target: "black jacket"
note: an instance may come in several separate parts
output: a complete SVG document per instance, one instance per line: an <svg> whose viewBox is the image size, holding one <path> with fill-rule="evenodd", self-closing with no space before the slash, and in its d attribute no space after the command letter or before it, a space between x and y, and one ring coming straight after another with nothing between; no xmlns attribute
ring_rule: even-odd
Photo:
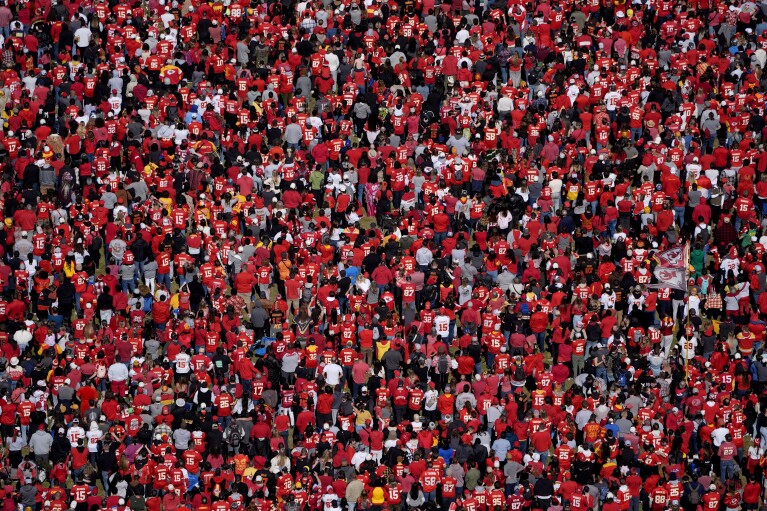
<svg viewBox="0 0 767 511"><path fill-rule="evenodd" d="M65 460L70 453L72 447L70 442L65 435L57 433L54 438L50 453L50 461L55 464L59 461Z"/></svg>
<svg viewBox="0 0 767 511"><path fill-rule="evenodd" d="M134 255L135 261L142 262L151 256L151 247L143 238L139 236L131 245L131 251Z"/></svg>

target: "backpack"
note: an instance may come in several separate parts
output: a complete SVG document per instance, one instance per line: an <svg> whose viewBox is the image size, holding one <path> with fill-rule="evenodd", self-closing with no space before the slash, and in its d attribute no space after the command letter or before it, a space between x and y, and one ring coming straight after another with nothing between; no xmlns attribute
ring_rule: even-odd
<svg viewBox="0 0 767 511"><path fill-rule="evenodd" d="M696 505L700 503L700 499L701 497L699 489L699 484L694 487L690 485L690 489L688 497L688 502L692 505Z"/></svg>
<svg viewBox="0 0 767 511"><path fill-rule="evenodd" d="M11 389L11 381L9 373L5 370L0 373L0 390L4 390L10 393Z"/></svg>
<svg viewBox="0 0 767 511"><path fill-rule="evenodd" d="M463 179L463 170L461 169L455 169L454 174L454 179L457 181L462 181Z"/></svg>
<svg viewBox="0 0 767 511"><path fill-rule="evenodd" d="M612 370L613 374L618 375L622 368L622 360L619 355L615 351L608 356L608 365ZM616 341L620 339L616 339Z"/></svg>
<svg viewBox="0 0 767 511"><path fill-rule="evenodd" d="M446 354L442 354L438 356L438 361L437 368L439 374L448 374L450 366L449 360Z"/></svg>
<svg viewBox="0 0 767 511"><path fill-rule="evenodd" d="M586 329L586 337L588 341L592 342L596 342L600 340L601 334L601 327L599 323L589 323Z"/></svg>
<svg viewBox="0 0 767 511"><path fill-rule="evenodd" d="M524 370L521 365L516 367L513 377L514 382L515 381L522 381L526 380L526 376Z"/></svg>
<svg viewBox="0 0 767 511"><path fill-rule="evenodd" d="M166 118L170 120L175 121L178 119L178 107L176 106L170 106L166 107Z"/></svg>
<svg viewBox="0 0 767 511"><path fill-rule="evenodd" d="M528 486L527 486L523 494L524 499L528 501L532 501L533 497L532 487Z"/></svg>
<svg viewBox="0 0 767 511"><path fill-rule="evenodd" d="M698 235L701 240L704 244L707 244L710 238L710 231L708 227L704 228L706 229L702 229Z"/></svg>
<svg viewBox="0 0 767 511"><path fill-rule="evenodd" d="M234 447L238 447L241 442L242 438L239 429L233 429L235 430L231 430L231 433L229 437L229 443Z"/></svg>
<svg viewBox="0 0 767 511"><path fill-rule="evenodd" d="M667 240L668 238L669 243L673 244L677 243L678 238L676 230L674 226L673 225L667 230L666 234Z"/></svg>

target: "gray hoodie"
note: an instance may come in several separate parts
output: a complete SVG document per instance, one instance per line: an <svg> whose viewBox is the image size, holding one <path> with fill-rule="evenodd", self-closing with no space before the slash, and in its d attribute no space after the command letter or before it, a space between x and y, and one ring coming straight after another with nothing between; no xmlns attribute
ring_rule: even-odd
<svg viewBox="0 0 767 511"><path fill-rule="evenodd" d="M38 491L37 487L33 483L29 479L26 484L21 487L19 491L21 502L24 509L28 508L26 507L34 508L36 504L36 499Z"/></svg>
<svg viewBox="0 0 767 511"><path fill-rule="evenodd" d="M156 261L152 260L144 264L144 276L145 280L152 279L156 278L157 268L158 267Z"/></svg>
<svg viewBox="0 0 767 511"><path fill-rule="evenodd" d="M268 314L262 306L260 300L256 300L253 309L251 313L250 320L255 328L264 328L268 320Z"/></svg>
<svg viewBox="0 0 767 511"><path fill-rule="evenodd" d="M43 429L37 431L30 437L29 442L30 449L34 452L35 455L42 455L49 454L53 441L51 434Z"/></svg>

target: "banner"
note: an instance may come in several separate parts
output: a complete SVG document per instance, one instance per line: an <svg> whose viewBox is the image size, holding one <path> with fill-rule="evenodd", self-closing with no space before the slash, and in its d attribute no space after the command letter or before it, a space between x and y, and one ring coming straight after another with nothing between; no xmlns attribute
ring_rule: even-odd
<svg viewBox="0 0 767 511"><path fill-rule="evenodd" d="M666 268L659 266L654 269L654 275L659 282L647 285L648 288L665 288L678 289L684 291L687 289L686 274L687 276L686 270L682 268Z"/></svg>
<svg viewBox="0 0 767 511"><path fill-rule="evenodd" d="M659 266L666 268L678 268L685 269L685 247L676 247L668 250L656 253L655 256L660 262Z"/></svg>
<svg viewBox="0 0 767 511"><path fill-rule="evenodd" d="M654 270L654 275L658 282L650 284L646 287L653 288L669 288L687 291L687 246L683 247L677 247L657 253L653 256L660 262Z"/></svg>

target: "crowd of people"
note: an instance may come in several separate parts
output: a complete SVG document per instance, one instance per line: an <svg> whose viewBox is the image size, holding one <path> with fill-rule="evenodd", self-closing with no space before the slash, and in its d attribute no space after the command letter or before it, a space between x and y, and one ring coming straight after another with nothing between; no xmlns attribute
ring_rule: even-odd
<svg viewBox="0 0 767 511"><path fill-rule="evenodd" d="M447 0L239 0L185 1L4 0L0 2L0 288L0 511L534 511L752 511L763 508L767 440L767 258L767 122L767 5L745 0Z"/></svg>

